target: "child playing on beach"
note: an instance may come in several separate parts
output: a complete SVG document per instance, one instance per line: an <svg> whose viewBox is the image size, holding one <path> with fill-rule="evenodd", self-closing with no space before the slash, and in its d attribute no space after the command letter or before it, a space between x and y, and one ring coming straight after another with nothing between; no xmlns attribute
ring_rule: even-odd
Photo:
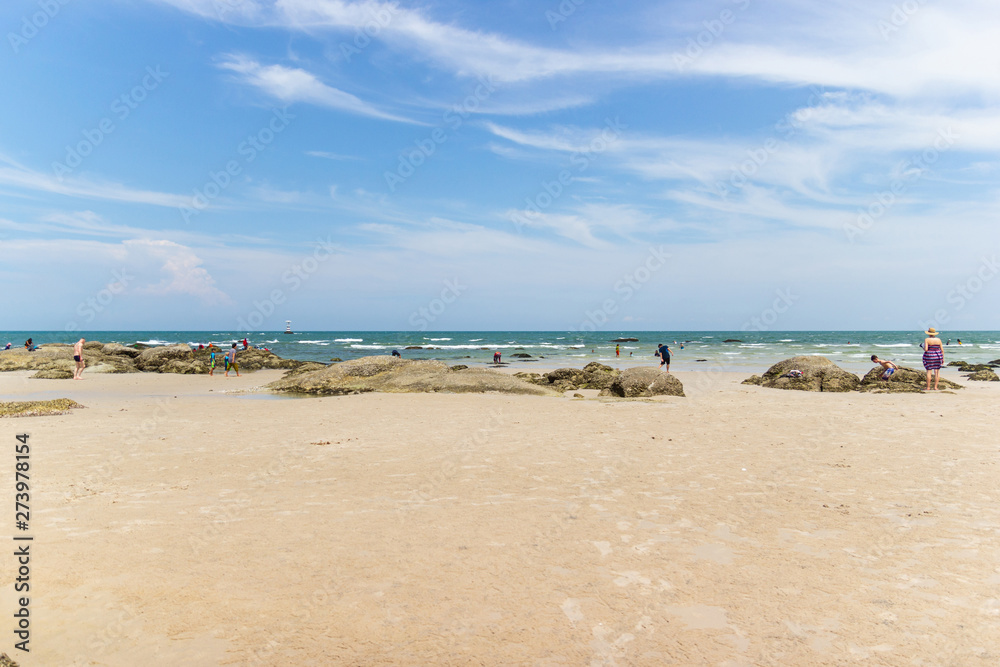
<svg viewBox="0 0 1000 667"><path fill-rule="evenodd" d="M210 354L209 361L210 370L209 375L212 376L214 375L214 369L216 366L216 354L213 349Z"/></svg>
<svg viewBox="0 0 1000 667"><path fill-rule="evenodd" d="M881 365L884 370L880 376L880 380L888 381L898 367L898 365L891 361L879 359L876 355L871 355L871 361Z"/></svg>
<svg viewBox="0 0 1000 667"><path fill-rule="evenodd" d="M671 354L670 348L665 344L658 344L657 350L653 355L661 358L660 366L661 370L664 370L669 373Z"/></svg>
<svg viewBox="0 0 1000 667"><path fill-rule="evenodd" d="M236 362L237 344L233 343L231 348L227 354L226 359L226 366L225 377L228 377L229 370L231 369L235 370L237 378L240 376L238 366Z"/></svg>

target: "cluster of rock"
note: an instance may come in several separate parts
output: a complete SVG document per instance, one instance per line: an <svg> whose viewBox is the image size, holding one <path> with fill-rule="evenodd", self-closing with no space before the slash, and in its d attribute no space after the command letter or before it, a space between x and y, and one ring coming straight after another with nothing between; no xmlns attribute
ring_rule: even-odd
<svg viewBox="0 0 1000 667"><path fill-rule="evenodd" d="M951 362L947 365L957 367L960 373L967 374L967 379L974 381L1000 381L1000 378L993 368L1000 367L1000 359L984 364L972 364L962 361Z"/></svg>
<svg viewBox="0 0 1000 667"><path fill-rule="evenodd" d="M311 370L298 369L266 387L277 392L317 395L344 395L371 392L417 392L476 393L495 392L508 394L557 395L555 391L534 385L516 377L484 369L450 367L442 361L402 359L390 356L372 356L347 361L342 363Z"/></svg>
<svg viewBox="0 0 1000 667"><path fill-rule="evenodd" d="M630 398L663 395L684 396L682 385L676 378L655 368L635 368L620 372L595 362L587 365L583 370L564 368L544 374L520 373L509 375L486 369L469 368L464 365L449 366L442 361L401 359L389 356L376 356L357 359L330 366L310 370L302 366L266 387L276 392L316 395L345 395L372 392L405 392L496 393L550 396L558 396L569 390L598 389L601 396Z"/></svg>
<svg viewBox="0 0 1000 667"><path fill-rule="evenodd" d="M582 369L563 368L541 374L524 372L516 373L515 376L533 384L555 389L561 392L585 389L600 390L600 396L612 396L624 398L650 397L659 395L684 396L683 385L677 378L656 368L648 367L631 368L624 371L618 371L608 366L592 361Z"/></svg>
<svg viewBox="0 0 1000 667"><path fill-rule="evenodd" d="M843 392L856 391L878 393L914 393L923 391L926 386L926 372L900 366L887 380L882 380L883 368L874 367L862 378L837 366L827 358L819 356L800 356L784 360L774 365L762 376L754 375L743 381L743 384L790 390L829 392ZM961 389L962 385L940 378L939 389ZM801 375L792 378L791 371L800 371Z"/></svg>
<svg viewBox="0 0 1000 667"><path fill-rule="evenodd" d="M121 373L148 372L191 374L207 374L209 370L209 358L212 350L216 351L216 362L219 367L223 366L223 357L226 350L222 348L208 348L193 351L188 345L176 345L156 347L139 346L134 347L113 343L104 344L94 341L85 343L83 356L89 373L98 372ZM0 371L29 370L38 371L30 377L50 379L72 379L75 366L72 345L47 344L32 352L22 349L14 349L0 352ZM237 361L241 370L253 371L263 369L294 369L305 363L281 358L269 351L252 348L238 351Z"/></svg>
<svg viewBox="0 0 1000 667"><path fill-rule="evenodd" d="M837 366L827 358L818 356L798 356L780 362L772 366L762 377L753 375L742 383L778 389L825 392L845 392L857 390L861 381L857 376ZM792 378L789 374L794 370L801 371L801 376Z"/></svg>

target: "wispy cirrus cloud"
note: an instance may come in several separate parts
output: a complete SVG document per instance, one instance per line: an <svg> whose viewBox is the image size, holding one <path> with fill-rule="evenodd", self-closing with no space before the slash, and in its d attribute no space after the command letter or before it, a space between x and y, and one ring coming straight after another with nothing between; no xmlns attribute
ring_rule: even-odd
<svg viewBox="0 0 1000 667"><path fill-rule="evenodd" d="M134 189L118 183L93 181L80 177L67 177L61 180L23 165L0 153L0 184L19 190L42 192L80 198L146 204L167 207L176 207L188 204L190 199L182 195L154 191Z"/></svg>
<svg viewBox="0 0 1000 667"><path fill-rule="evenodd" d="M363 116L411 124L423 124L416 121L385 112L353 95L323 83L313 74L298 68L291 68L280 65L264 65L249 57L238 54L229 54L221 60L218 67L235 73L242 82L255 88L285 104L305 103Z"/></svg>
<svg viewBox="0 0 1000 667"><path fill-rule="evenodd" d="M899 17L896 3L854 0L819 6L786 0L765 8L742 2L700 4L685 11L691 15L688 28L666 17L656 41L645 35L650 25L637 26L630 34L612 34L606 41L568 48L541 46L494 32L476 30L431 18L428 10L402 7L396 2L329 0L243 0L219 12L219 0L156 0L205 18L246 26L277 27L296 32L347 31L362 29L380 16L382 25L375 37L394 49L419 53L420 57L461 76L487 74L507 82L522 82L564 76L603 74L643 79L700 76L746 77L773 83L853 88L903 96L988 89L993 95L1000 93L1000 80L991 74L1000 54L1000 43L992 37L1000 30L1000 7L990 0L956 0L944 6L921 5L917 11ZM690 44L725 9L736 17L691 56ZM795 29L774 31L774 16Z"/></svg>

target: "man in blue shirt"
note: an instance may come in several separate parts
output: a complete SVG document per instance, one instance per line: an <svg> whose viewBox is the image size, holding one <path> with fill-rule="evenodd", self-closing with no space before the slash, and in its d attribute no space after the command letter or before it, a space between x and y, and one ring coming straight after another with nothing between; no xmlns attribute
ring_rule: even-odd
<svg viewBox="0 0 1000 667"><path fill-rule="evenodd" d="M669 372L669 368L671 356L670 348L665 344L658 344L657 350L653 355L661 358L661 362L660 366L662 370Z"/></svg>

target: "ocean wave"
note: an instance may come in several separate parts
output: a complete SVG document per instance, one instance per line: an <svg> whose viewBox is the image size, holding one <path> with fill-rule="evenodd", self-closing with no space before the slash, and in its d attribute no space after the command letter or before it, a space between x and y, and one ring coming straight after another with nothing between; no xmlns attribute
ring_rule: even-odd
<svg viewBox="0 0 1000 667"><path fill-rule="evenodd" d="M330 342L326 340L302 340L296 341L300 344L327 344Z"/></svg>
<svg viewBox="0 0 1000 667"><path fill-rule="evenodd" d="M180 344L174 342L152 339L145 341L136 341L136 343L141 344L153 346L169 345L176 344Z"/></svg>
<svg viewBox="0 0 1000 667"><path fill-rule="evenodd" d="M424 340L429 340L434 342L443 341L449 341L453 339L451 338L429 338L431 339L426 339Z"/></svg>
<svg viewBox="0 0 1000 667"><path fill-rule="evenodd" d="M795 340L793 339L781 339L777 342L782 342L786 343L791 342L795 342Z"/></svg>
<svg viewBox="0 0 1000 667"><path fill-rule="evenodd" d="M334 339L334 342L363 342L364 339L350 338L337 338L339 339Z"/></svg>
<svg viewBox="0 0 1000 667"><path fill-rule="evenodd" d="M374 344L360 345L355 343L349 346L352 349L387 349L392 346L386 345L372 345Z"/></svg>
<svg viewBox="0 0 1000 667"><path fill-rule="evenodd" d="M910 348L916 346L910 343L888 344L879 344L877 343L872 345L875 347L884 348Z"/></svg>

